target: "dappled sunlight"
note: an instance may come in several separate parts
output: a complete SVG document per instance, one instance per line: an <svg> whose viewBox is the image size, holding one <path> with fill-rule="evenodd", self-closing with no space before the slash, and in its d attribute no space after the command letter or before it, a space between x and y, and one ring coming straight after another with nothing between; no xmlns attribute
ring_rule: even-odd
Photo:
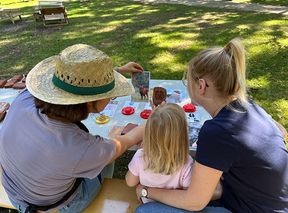
<svg viewBox="0 0 288 213"><path fill-rule="evenodd" d="M279 122L283 124L283 123L286 124L284 123L285 121L287 125L288 123L288 121L284 119L286 118L285 117L287 118L288 116L288 99L280 99L274 102L274 103L276 107L275 108L276 112L277 110L277 120L279 120Z"/></svg>
<svg viewBox="0 0 288 213"><path fill-rule="evenodd" d="M269 78L270 78L270 74L266 74L265 76L260 76L260 77L247 80L247 84L249 88L257 89L262 88L268 87L270 83Z"/></svg>
<svg viewBox="0 0 288 213"><path fill-rule="evenodd" d="M157 54L151 61L150 59L150 63L151 63L160 67L164 67L165 69L169 68L170 71L175 72L184 72L185 68L186 70L186 65L179 63L178 64L174 55L167 51Z"/></svg>
<svg viewBox="0 0 288 213"><path fill-rule="evenodd" d="M110 26L104 27L90 26L82 25L85 26L83 29L73 32L65 33L63 33L64 37L63 40L74 40L78 38L82 35L89 33L90 37L91 36L103 33L108 33L113 31L118 27L116 26Z"/></svg>
<svg viewBox="0 0 288 213"><path fill-rule="evenodd" d="M281 38L277 39L278 43L283 47L281 48L288 48L288 32L286 32L285 35L286 38Z"/></svg>
<svg viewBox="0 0 288 213"><path fill-rule="evenodd" d="M79 18L88 17L86 18L90 17L94 17L96 15L94 13L90 12L86 12L84 13L80 13L73 15L69 15L69 18Z"/></svg>
<svg viewBox="0 0 288 213"><path fill-rule="evenodd" d="M131 4L129 5L125 5L125 7L119 7L111 8L110 10L114 12L127 12L132 9L137 9L141 8L141 5L135 4Z"/></svg>
<svg viewBox="0 0 288 213"><path fill-rule="evenodd" d="M134 21L131 17L130 19L120 20L111 21L106 24L108 25L117 25L124 24L133 23Z"/></svg>
<svg viewBox="0 0 288 213"><path fill-rule="evenodd" d="M258 103L267 110L270 115L278 122L285 126L287 130L288 122L287 118L288 116L288 100L286 99L279 99L274 101L266 100L258 100Z"/></svg>
<svg viewBox="0 0 288 213"><path fill-rule="evenodd" d="M21 64L16 64L10 68L12 69L10 70L13 70L14 73L16 73L22 70L26 67L25 64L19 63Z"/></svg>
<svg viewBox="0 0 288 213"><path fill-rule="evenodd" d="M186 49L190 48L193 43L194 38L199 34L195 33L176 32L168 34L167 34L148 32L140 32L134 37L137 38L144 38L149 39L149 42L154 45L163 48L171 48L182 49Z"/></svg>
<svg viewBox="0 0 288 213"><path fill-rule="evenodd" d="M235 27L240 30L247 30L251 29L252 25L251 24L247 25L249 24L241 24Z"/></svg>
<svg viewBox="0 0 288 213"><path fill-rule="evenodd" d="M27 7L32 6L30 7L34 6L33 7L37 5L38 4L38 0L32 0L28 1L20 0L1 0L0 3L1 3L0 7L6 9L10 9L22 7Z"/></svg>
<svg viewBox="0 0 288 213"><path fill-rule="evenodd" d="M108 27L104 27L100 29L95 31L95 33L105 33L113 31L117 29L117 26L106 26Z"/></svg>
<svg viewBox="0 0 288 213"><path fill-rule="evenodd" d="M288 24L288 20L266 20L268 21L264 21L260 24L264 27L268 27L277 25L282 27L283 25L283 27ZM286 27L287 29L287 26Z"/></svg>
<svg viewBox="0 0 288 213"><path fill-rule="evenodd" d="M2 47L6 46L10 44L11 45L17 40L15 39L2 39L4 40L0 39L0 48L4 48Z"/></svg>

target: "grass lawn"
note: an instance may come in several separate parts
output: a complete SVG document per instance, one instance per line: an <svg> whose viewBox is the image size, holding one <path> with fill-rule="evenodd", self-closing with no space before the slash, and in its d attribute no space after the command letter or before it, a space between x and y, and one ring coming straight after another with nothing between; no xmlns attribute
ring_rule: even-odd
<svg viewBox="0 0 288 213"><path fill-rule="evenodd" d="M32 16L35 0L27 2L20 2L20 0L3 0L2 7L20 7L24 14L23 22L18 22L14 25L8 21L0 21L0 77L7 77L19 73L26 73L41 60L58 53L67 46L77 43L86 43L97 47L105 52L113 58L115 66L123 64L131 60L138 62L147 70L151 71L152 79L181 79L183 72L186 68L187 63L199 50L216 45L223 45L234 37L241 37L247 49L248 65L248 78L249 94L272 115L274 119L281 123L288 129L288 28L287 17L276 15L270 15L202 8L177 5L142 5L129 0L109 1L94 0L89 3L71 2L66 4L70 24L60 28L44 28L41 23L35 23Z"/></svg>
<svg viewBox="0 0 288 213"><path fill-rule="evenodd" d="M257 3L262 4L273 5L288 6L288 1L286 0L232 0L233 2L246 3Z"/></svg>

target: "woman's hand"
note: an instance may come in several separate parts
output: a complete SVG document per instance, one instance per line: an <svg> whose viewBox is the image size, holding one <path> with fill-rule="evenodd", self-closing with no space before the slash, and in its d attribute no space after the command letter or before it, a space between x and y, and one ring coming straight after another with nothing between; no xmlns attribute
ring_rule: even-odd
<svg viewBox="0 0 288 213"><path fill-rule="evenodd" d="M140 184L138 184L136 188L136 195L139 201L141 201L141 192L144 186Z"/></svg>
<svg viewBox="0 0 288 213"><path fill-rule="evenodd" d="M141 140L142 141L144 133L145 125L139 125L125 135L121 135L122 130L123 132L123 127L113 127L109 134L109 138L114 142L115 146L115 153L111 160L110 159L110 163L120 156L128 149L134 145L138 144Z"/></svg>
<svg viewBox="0 0 288 213"><path fill-rule="evenodd" d="M108 135L109 138L116 138L116 137L121 135L121 131L122 132L124 127L122 126L114 126L110 131Z"/></svg>
<svg viewBox="0 0 288 213"><path fill-rule="evenodd" d="M141 65L138 64L134 62L130 62L122 66L115 69L117 71L122 74L123 73L132 73L143 72L144 70Z"/></svg>

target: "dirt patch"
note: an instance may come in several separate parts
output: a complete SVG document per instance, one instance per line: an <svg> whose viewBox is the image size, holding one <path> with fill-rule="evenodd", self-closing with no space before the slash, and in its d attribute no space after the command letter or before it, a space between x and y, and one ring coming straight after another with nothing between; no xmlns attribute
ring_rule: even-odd
<svg viewBox="0 0 288 213"><path fill-rule="evenodd" d="M19 21L15 22L15 24L9 23L6 24L8 25L1 26L0 31L1 32L15 32L25 29L29 24L29 22L22 21Z"/></svg>
<svg viewBox="0 0 288 213"><path fill-rule="evenodd" d="M39 36L51 34L57 31L59 31L63 29L63 26L47 27L41 26L37 26L34 33L34 36L41 35Z"/></svg>

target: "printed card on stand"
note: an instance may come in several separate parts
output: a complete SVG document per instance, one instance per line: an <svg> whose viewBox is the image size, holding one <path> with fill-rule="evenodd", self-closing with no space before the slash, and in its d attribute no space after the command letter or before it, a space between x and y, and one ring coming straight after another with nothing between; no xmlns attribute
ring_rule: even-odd
<svg viewBox="0 0 288 213"><path fill-rule="evenodd" d="M149 88L150 76L150 72L146 71L145 71L141 73L133 73L131 82L135 89L135 93L133 94L132 95L132 101L137 102L144 102L149 100Z"/></svg>

